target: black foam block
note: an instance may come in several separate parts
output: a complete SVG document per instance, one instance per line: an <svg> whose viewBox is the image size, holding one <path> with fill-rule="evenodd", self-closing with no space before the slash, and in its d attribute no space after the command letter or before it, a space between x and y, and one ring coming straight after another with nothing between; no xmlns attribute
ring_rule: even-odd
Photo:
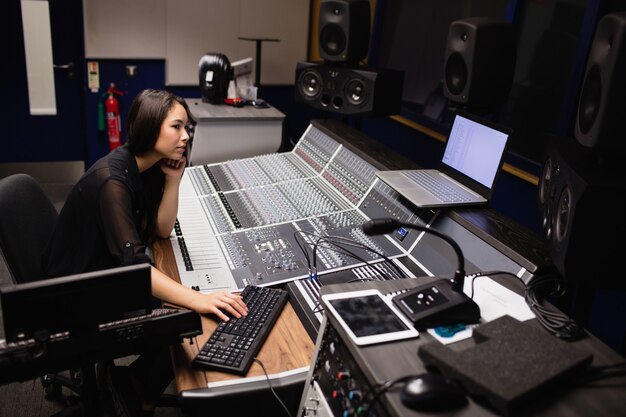
<svg viewBox="0 0 626 417"><path fill-rule="evenodd" d="M539 329L508 316L504 316L473 329L473 340L466 344L471 345L458 350L435 341L419 348L418 354L427 367L435 367L445 376L461 383L468 393L484 398L497 410L506 416L513 415L536 400L544 399L567 386L572 380L572 376L585 369L591 362L593 354L571 343L560 340Z"/></svg>

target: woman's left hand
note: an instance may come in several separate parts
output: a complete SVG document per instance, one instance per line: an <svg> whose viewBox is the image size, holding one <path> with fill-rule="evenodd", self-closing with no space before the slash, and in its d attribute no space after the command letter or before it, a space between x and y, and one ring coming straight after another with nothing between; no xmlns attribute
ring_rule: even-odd
<svg viewBox="0 0 626 417"><path fill-rule="evenodd" d="M166 159L165 158L160 160L159 164L162 171L165 175L171 177L179 178L181 177L186 165L186 157L183 156L180 160Z"/></svg>

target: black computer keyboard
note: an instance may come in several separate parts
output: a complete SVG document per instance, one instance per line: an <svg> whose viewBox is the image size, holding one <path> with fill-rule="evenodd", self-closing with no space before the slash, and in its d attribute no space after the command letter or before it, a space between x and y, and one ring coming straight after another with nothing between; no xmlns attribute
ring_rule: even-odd
<svg viewBox="0 0 626 417"><path fill-rule="evenodd" d="M195 358L193 363L217 370L242 375L246 374L286 303L288 299L288 293L281 289L253 286L245 286L241 294L248 308L248 316L237 319L231 316L230 321L221 321L209 339Z"/></svg>

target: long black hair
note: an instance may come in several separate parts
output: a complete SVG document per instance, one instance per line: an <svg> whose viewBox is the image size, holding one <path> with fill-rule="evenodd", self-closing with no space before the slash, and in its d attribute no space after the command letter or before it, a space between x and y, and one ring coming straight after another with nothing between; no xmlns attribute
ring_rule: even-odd
<svg viewBox="0 0 626 417"><path fill-rule="evenodd" d="M147 89L140 92L132 102L127 119L127 146L132 154L143 155L153 150L160 133L161 126L171 108L177 103L181 104L187 113L188 123L193 126L196 122L192 117L185 100L167 91L151 89ZM143 189L138 202L142 214L140 219L139 232L142 240L148 244L153 241L156 236L156 219L159 205L163 195L164 175L157 163L141 174L143 185Z"/></svg>
<svg viewBox="0 0 626 417"><path fill-rule="evenodd" d="M145 89L138 94L133 101L128 114L126 127L127 133L127 146L132 153L138 155L142 155L151 151L154 147L160 132L161 126L171 108L177 103L181 104L186 112L190 125L195 125L196 121L192 116L188 106L184 99L164 90L149 89Z"/></svg>

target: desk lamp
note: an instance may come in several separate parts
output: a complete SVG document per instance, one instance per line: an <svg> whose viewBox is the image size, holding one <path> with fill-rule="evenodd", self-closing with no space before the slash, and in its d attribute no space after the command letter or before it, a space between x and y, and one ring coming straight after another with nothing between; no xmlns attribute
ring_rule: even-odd
<svg viewBox="0 0 626 417"><path fill-rule="evenodd" d="M391 218L384 218L370 220L362 225L363 232L368 235L386 234L399 229L413 229L434 235L447 242L454 249L459 263L452 279L441 279L418 286L394 297L393 302L413 321L415 328L427 328L460 323L464 324L477 323L480 319L480 310L477 304L463 292L464 278L464 257L458 244L448 236L436 230L415 224L400 222Z"/></svg>

